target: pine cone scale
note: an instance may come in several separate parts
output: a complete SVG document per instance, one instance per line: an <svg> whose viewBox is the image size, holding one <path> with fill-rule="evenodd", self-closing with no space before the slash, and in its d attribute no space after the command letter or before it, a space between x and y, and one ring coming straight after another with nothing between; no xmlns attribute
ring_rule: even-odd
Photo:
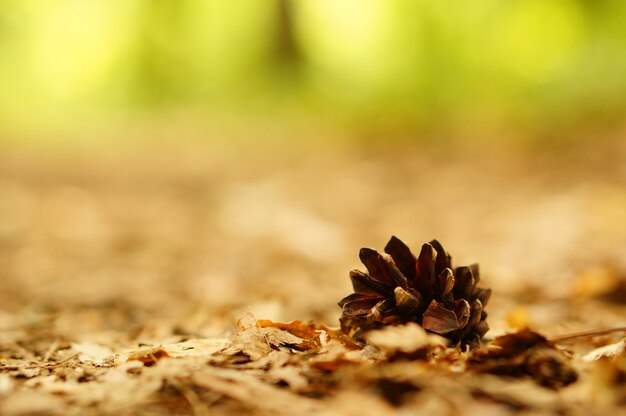
<svg viewBox="0 0 626 416"><path fill-rule="evenodd" d="M470 317L471 310L470 309L470 304L464 299L455 301L455 305L454 312L456 316L459 328L464 328L468 324Z"/></svg>
<svg viewBox="0 0 626 416"><path fill-rule="evenodd" d="M373 249L369 248L361 248L359 255L361 261L365 266L370 276L379 282L393 286L394 282L389 273L385 268L385 264L382 260L380 253Z"/></svg>
<svg viewBox="0 0 626 416"><path fill-rule="evenodd" d="M373 279L372 277L365 273L356 269L350 270L350 277L354 291L357 293L368 294L376 296L376 295L392 293L394 287Z"/></svg>
<svg viewBox="0 0 626 416"><path fill-rule="evenodd" d="M438 276L437 284L437 288L436 295L443 298L447 295L450 294L454 287L455 282L455 278L453 273L450 268L445 268Z"/></svg>
<svg viewBox="0 0 626 416"><path fill-rule="evenodd" d="M441 244L437 240L433 240L428 243L432 246L436 253L435 268L435 272L438 276L445 268L450 268L450 258L445 251Z"/></svg>
<svg viewBox="0 0 626 416"><path fill-rule="evenodd" d="M486 305L491 296L492 291L490 290L492 289L484 288L479 288L477 289L476 298L483 304L481 305Z"/></svg>
<svg viewBox="0 0 626 416"><path fill-rule="evenodd" d="M468 322L468 327L474 327L479 324L482 318L483 312L483 306L482 302L478 299L477 299L472 302L470 314L470 318Z"/></svg>
<svg viewBox="0 0 626 416"><path fill-rule="evenodd" d="M455 284L453 289L455 298L466 298L470 297L475 285L475 281L470 268L465 266L457 267L454 274L455 276Z"/></svg>
<svg viewBox="0 0 626 416"><path fill-rule="evenodd" d="M397 287L394 291L395 303L397 307L399 312L403 315L407 315L413 313L417 313L422 305L423 304L423 300L419 294L419 293L412 294L401 287Z"/></svg>
<svg viewBox="0 0 626 416"><path fill-rule="evenodd" d="M417 273L416 287L422 292L429 293L432 297L432 293L434 280L436 252L430 244L426 243L422 247L421 251L418 257L416 265Z"/></svg>
<svg viewBox="0 0 626 416"><path fill-rule="evenodd" d="M389 276L396 286L404 288L408 288L408 280L397 267L394 262L391 256L387 254L382 254L381 259L384 263L388 272Z"/></svg>
<svg viewBox="0 0 626 416"><path fill-rule="evenodd" d="M422 327L427 330L442 335L448 334L460 328L455 312L446 308L434 300L433 300L424 314L423 318Z"/></svg>
<svg viewBox="0 0 626 416"><path fill-rule="evenodd" d="M384 299L384 297L380 296L373 296L358 294L353 294L343 299L338 303L340 307L352 311L363 309L370 310L375 304Z"/></svg>
<svg viewBox="0 0 626 416"><path fill-rule="evenodd" d="M390 255L398 268L410 283L416 280L416 258L411 252L408 246L407 246L400 240L393 235L383 250Z"/></svg>

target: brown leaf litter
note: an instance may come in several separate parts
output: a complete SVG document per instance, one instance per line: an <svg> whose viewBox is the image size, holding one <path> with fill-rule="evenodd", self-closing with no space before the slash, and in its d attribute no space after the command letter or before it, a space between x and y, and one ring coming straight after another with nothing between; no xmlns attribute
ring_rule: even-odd
<svg viewBox="0 0 626 416"><path fill-rule="evenodd" d="M622 167L625 146L603 147L592 141L578 153L558 147L559 158L518 149L423 149L353 148L333 153L302 152L282 158L282 150L256 152L248 143L230 153L202 146L192 149L176 144L163 151L88 155L82 151L68 157L2 148L0 163L0 415L332 415L377 416L410 414L449 415L620 415L626 406L624 331L603 331L626 325L624 208L626 197ZM333 326L339 313L333 301L348 293L350 281L341 277L350 266L352 248L364 242L375 245L399 228L405 236L440 235L462 263L481 259L480 283L477 268L448 267L448 254L434 242L415 246L415 271L406 249L396 241L385 252L363 251L366 269L352 274L357 303L348 308L343 332ZM474 336L486 329L477 301L485 307L484 283L495 291L488 304L490 332L484 333L478 349L457 348L457 342L478 346ZM298 317L313 321L287 321Z"/></svg>
<svg viewBox="0 0 626 416"><path fill-rule="evenodd" d="M142 345L116 350L93 343L73 343L64 349L51 354L47 362L0 359L0 411L6 415L47 414L83 414L86 408L97 409L97 414L138 414L162 408L177 414L380 414L392 414L398 409L435 414L455 414L461 412L494 412L498 414L544 411L558 413L571 408L550 392L576 383L577 367L587 366L585 383L593 391L603 390L593 402L606 406L621 405L625 374L623 340L600 348L581 357L569 355L540 334L527 329L496 338L488 347L468 352L449 346L449 339L428 332L414 322L368 331L365 346L360 348L347 342L341 331L321 325L296 321L285 323L257 319L248 312L238 320L236 332L229 338L193 338L155 345ZM350 407L350 403L367 403L366 407Z"/></svg>

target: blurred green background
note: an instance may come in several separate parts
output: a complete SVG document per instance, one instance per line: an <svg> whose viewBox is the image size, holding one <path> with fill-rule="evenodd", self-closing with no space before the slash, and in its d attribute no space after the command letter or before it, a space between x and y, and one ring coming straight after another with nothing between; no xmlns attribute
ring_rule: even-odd
<svg viewBox="0 0 626 416"><path fill-rule="evenodd" d="M404 0L327 0L305 1L273 0L1 0L0 13L0 135L4 141L33 136L57 137L91 129L171 120L186 125L256 130L260 123L291 126L297 129L325 126L364 136L418 136L435 132L466 136L489 134L510 137L576 136L582 131L619 127L626 109L626 2L619 0L536 0L505 2L486 0L464 3L448 0L426 1Z"/></svg>

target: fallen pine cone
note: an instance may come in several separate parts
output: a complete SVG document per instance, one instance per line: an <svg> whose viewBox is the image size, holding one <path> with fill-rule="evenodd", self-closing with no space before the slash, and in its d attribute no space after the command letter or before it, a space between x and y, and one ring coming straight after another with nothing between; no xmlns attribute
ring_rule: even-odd
<svg viewBox="0 0 626 416"><path fill-rule="evenodd" d="M484 309L492 290L476 286L479 280L478 264L452 269L451 259L438 241L434 240L423 245L417 259L401 240L393 235L387 244L383 254L369 248L361 248L359 256L369 273L355 269L350 272L350 278L355 292L338 302L343 309L340 321L342 331L363 343L364 332L391 324L416 322L427 331L441 335L455 344L467 345L474 348L480 345L480 340L489 328L485 320L487 315Z"/></svg>

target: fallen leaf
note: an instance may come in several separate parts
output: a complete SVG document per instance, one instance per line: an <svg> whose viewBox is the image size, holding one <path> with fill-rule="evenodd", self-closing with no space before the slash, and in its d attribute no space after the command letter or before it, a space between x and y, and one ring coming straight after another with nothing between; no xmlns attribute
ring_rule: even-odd
<svg viewBox="0 0 626 416"><path fill-rule="evenodd" d="M405 325L388 326L381 329L368 332L365 336L367 341L381 350L390 358L404 357L411 358L425 358L429 351L440 348L444 348L449 344L448 340L438 335L426 332L421 326L415 323L409 323Z"/></svg>
<svg viewBox="0 0 626 416"><path fill-rule="evenodd" d="M258 320L257 323L261 328L277 328L285 331L304 340L298 347L299 350L309 350L314 348L318 348L326 344L331 336L332 330L324 326L318 325L311 322L307 323L306 324L299 320L295 320L287 323L275 322L268 320Z"/></svg>
<svg viewBox="0 0 626 416"><path fill-rule="evenodd" d="M173 358L196 357L209 357L225 349L230 343L229 339L221 338L213 338L211 339L192 339L182 342L162 345L161 348L168 356Z"/></svg>
<svg viewBox="0 0 626 416"><path fill-rule="evenodd" d="M622 340L616 343L610 344L593 350L582 357L582 360L588 362L595 361L603 357L611 357L616 356L624 352L626 348L626 339L622 339Z"/></svg>
<svg viewBox="0 0 626 416"><path fill-rule="evenodd" d="M147 366L151 366L161 359L170 357L170 355L164 350L162 346L152 346L148 347L140 348L129 353L127 361L139 361L143 363Z"/></svg>
<svg viewBox="0 0 626 416"><path fill-rule="evenodd" d="M487 373L515 377L529 376L536 382L542 386L555 389L569 385L577 380L578 376L565 355L543 336L526 328L513 333L504 335L495 339L489 347L476 350L470 357L468 369L482 373Z"/></svg>
<svg viewBox="0 0 626 416"><path fill-rule="evenodd" d="M78 360L82 363L87 363L99 366L107 363L113 354L113 351L108 347L91 343L74 343L70 345L74 352L78 353Z"/></svg>
<svg viewBox="0 0 626 416"><path fill-rule="evenodd" d="M238 320L237 324L238 332L231 339L231 344L222 353L233 356L243 354L253 361L257 360L267 355L274 349L279 349L280 347L295 348L305 341L301 338L296 336L286 331L273 327L268 327L264 328L258 325L257 321L252 314L248 313Z"/></svg>

